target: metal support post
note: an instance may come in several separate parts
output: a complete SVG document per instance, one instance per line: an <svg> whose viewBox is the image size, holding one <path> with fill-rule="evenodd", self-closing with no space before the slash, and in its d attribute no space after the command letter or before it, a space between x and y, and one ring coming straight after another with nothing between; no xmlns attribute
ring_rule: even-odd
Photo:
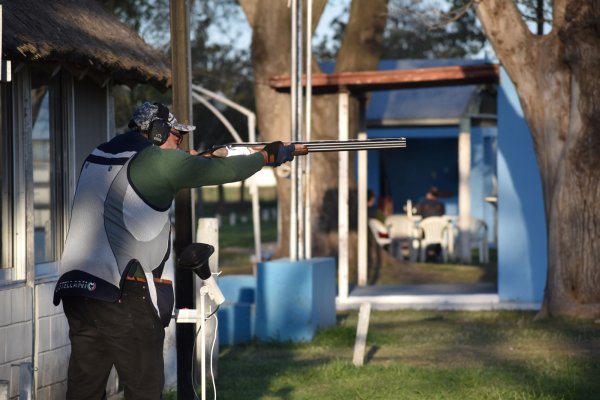
<svg viewBox="0 0 600 400"><path fill-rule="evenodd" d="M358 256L358 286L366 286L367 282L368 260L368 241L367 230L368 218L367 211L368 207L367 202L367 151L359 151L358 154ZM368 135L364 132L360 132L358 136L359 140L366 140Z"/></svg>
<svg viewBox="0 0 600 400"><path fill-rule="evenodd" d="M338 174L338 269L338 295L340 299L346 299L348 296L349 285L348 278L349 264L348 245L349 223L349 210L348 203L349 185L348 178L349 160L347 152L340 152L338 156L339 157ZM346 92L340 92L338 96L338 116L339 140L348 140L349 132L348 110L349 94Z"/></svg>

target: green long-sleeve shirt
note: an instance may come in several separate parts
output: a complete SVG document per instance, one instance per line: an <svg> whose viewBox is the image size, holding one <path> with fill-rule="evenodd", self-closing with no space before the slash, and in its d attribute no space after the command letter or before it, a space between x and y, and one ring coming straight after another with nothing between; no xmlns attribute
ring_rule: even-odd
<svg viewBox="0 0 600 400"><path fill-rule="evenodd" d="M258 153L247 156L236 156L225 158L207 158L194 156L177 149L162 149L153 145L141 151L131 162L129 173L131 181L138 194L151 205L158 209L165 209L170 206L177 192L183 188L191 188L228 183L247 179L262 168L264 164L263 154Z"/></svg>

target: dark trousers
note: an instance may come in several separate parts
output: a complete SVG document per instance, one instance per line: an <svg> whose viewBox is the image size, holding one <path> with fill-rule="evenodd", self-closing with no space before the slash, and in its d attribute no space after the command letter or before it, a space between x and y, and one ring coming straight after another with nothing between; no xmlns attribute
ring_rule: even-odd
<svg viewBox="0 0 600 400"><path fill-rule="evenodd" d="M104 398L107 381L111 368L115 365L126 400L160 400L164 382L164 367L163 354L164 328L152 305L145 282L129 281L125 283L122 298L117 302L112 303L85 297L63 297L63 306L70 327L71 354L69 362L66 400L99 400Z"/></svg>

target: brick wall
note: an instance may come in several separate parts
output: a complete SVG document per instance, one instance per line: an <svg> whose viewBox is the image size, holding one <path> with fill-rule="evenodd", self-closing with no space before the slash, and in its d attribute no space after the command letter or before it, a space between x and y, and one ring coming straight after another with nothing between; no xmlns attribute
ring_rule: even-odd
<svg viewBox="0 0 600 400"><path fill-rule="evenodd" d="M37 285L38 323L38 360L39 370L37 376L37 400L63 400L66 396L66 380L70 346L68 334L68 324L61 306L55 307L52 302L52 298L55 282L47 282ZM10 400L17 399L19 390L19 363L31 362L32 346L32 322L31 290L23 285L18 287L4 288L0 287L0 380L8 380L10 384ZM108 395L116 393L116 375L113 370L108 387Z"/></svg>
<svg viewBox="0 0 600 400"><path fill-rule="evenodd" d="M32 328L31 321L32 317L31 296L31 290L24 286L7 289L0 289L0 379L10 381L10 387L9 395L12 400L18 395L19 383L19 368L17 364L30 361L32 342Z"/></svg>

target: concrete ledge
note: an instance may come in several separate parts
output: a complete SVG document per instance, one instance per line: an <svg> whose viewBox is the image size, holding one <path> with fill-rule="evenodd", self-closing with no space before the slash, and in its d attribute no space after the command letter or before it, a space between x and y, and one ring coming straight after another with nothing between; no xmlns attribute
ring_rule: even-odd
<svg viewBox="0 0 600 400"><path fill-rule="evenodd" d="M538 303L513 301L502 301L497 293L494 285L490 284L426 284L422 285L391 285L359 287L353 289L346 299L336 298L336 309L340 311L358 309L362 303L370 303L372 308L377 310L416 309L447 310L539 310L542 304Z"/></svg>

